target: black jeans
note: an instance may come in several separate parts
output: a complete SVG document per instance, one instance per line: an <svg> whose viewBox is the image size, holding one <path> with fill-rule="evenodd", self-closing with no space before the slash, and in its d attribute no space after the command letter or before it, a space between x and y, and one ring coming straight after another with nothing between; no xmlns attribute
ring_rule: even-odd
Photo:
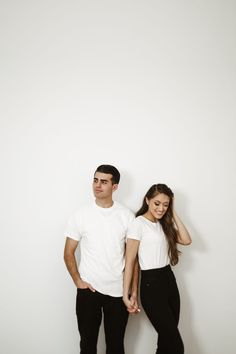
<svg viewBox="0 0 236 354"><path fill-rule="evenodd" d="M157 332L158 332L158 338L156 354L184 354L184 347L178 328L180 308L180 299L175 277L170 266L166 266L166 267L141 271L141 290L140 292L142 305L147 316Z"/></svg>
<svg viewBox="0 0 236 354"><path fill-rule="evenodd" d="M124 336L128 318L128 312L122 300L122 297L114 297L102 294L98 292L93 292L88 289L77 289L76 310L79 331L80 335L80 342L81 354L97 354L97 341L102 318L102 311L104 316L104 327L106 346L106 354L124 354Z"/></svg>

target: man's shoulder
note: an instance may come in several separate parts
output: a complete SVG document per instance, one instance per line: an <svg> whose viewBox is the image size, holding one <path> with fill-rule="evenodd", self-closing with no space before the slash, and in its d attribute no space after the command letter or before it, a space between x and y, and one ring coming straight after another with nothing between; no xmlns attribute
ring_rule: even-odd
<svg viewBox="0 0 236 354"><path fill-rule="evenodd" d="M91 212L92 208L93 210L93 206L92 204L88 204L86 205L80 206L75 210L74 211L71 215L75 217L80 217L78 216L85 215L87 213Z"/></svg>
<svg viewBox="0 0 236 354"><path fill-rule="evenodd" d="M122 213L132 216L134 216L134 215L133 211L126 206L116 201L114 202L115 204L115 208L121 212Z"/></svg>

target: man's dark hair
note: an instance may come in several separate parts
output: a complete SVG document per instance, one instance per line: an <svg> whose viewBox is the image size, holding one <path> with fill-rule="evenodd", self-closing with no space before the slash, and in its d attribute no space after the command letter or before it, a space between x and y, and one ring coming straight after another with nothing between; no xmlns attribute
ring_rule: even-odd
<svg viewBox="0 0 236 354"><path fill-rule="evenodd" d="M116 167L115 167L111 165L107 165L103 164L105 165L101 165L96 169L95 173L98 172L107 174L111 174L112 176L112 180L111 178L112 184L118 184L120 180L120 174Z"/></svg>

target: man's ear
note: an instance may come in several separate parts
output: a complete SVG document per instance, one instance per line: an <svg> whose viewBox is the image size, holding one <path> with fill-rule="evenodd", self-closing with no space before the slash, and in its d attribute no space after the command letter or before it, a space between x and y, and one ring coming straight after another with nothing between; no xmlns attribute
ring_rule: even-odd
<svg viewBox="0 0 236 354"><path fill-rule="evenodd" d="M118 184L113 184L112 188L113 192L117 190L118 186Z"/></svg>

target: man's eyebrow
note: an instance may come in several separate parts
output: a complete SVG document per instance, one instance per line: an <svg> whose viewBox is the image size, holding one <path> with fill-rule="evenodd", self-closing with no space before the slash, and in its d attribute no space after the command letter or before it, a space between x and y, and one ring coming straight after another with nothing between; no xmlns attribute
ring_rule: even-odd
<svg viewBox="0 0 236 354"><path fill-rule="evenodd" d="M100 179L101 182L109 182L109 180L105 179ZM99 179L96 177L94 177L94 180L98 181Z"/></svg>

